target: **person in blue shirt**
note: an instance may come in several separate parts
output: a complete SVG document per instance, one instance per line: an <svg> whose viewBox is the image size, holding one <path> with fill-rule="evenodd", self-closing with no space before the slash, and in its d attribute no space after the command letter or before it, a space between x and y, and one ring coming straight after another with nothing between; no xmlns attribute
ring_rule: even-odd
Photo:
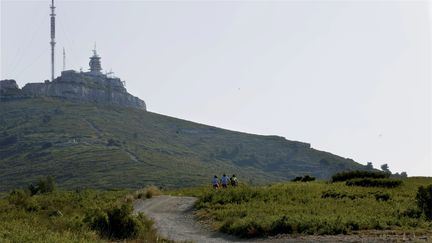
<svg viewBox="0 0 432 243"><path fill-rule="evenodd" d="M223 174L222 178L221 179L221 183L223 188L227 188L228 183L229 185L230 180L228 176L225 175L227 174Z"/></svg>
<svg viewBox="0 0 432 243"><path fill-rule="evenodd" d="M213 179L212 180L212 184L214 189L218 189L219 187L219 181L217 176L215 175Z"/></svg>

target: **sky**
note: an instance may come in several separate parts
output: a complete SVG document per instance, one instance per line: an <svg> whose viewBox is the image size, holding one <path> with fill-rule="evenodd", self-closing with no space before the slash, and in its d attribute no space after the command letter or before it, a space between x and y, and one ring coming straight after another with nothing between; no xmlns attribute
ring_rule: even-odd
<svg viewBox="0 0 432 243"><path fill-rule="evenodd" d="M62 71L62 47L66 52L66 69L86 70L95 41L104 71L112 71L125 82L129 92L145 101L149 111L232 130L265 135L279 135L287 139L311 143L313 148L330 152L365 164L371 161L376 169L386 162L393 173L405 171L410 175L432 176L432 90L431 83L432 29L431 4L425 1L120 1L57 1L56 76ZM41 82L50 77L49 15L49 1L1 1L1 58L0 71L1 79L15 79L20 87L29 82Z"/></svg>

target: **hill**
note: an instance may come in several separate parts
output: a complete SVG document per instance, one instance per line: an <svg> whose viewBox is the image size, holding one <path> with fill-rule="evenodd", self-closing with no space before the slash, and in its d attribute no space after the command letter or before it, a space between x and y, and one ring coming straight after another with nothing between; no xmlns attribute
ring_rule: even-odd
<svg viewBox="0 0 432 243"><path fill-rule="evenodd" d="M235 174L243 181L258 183L287 180L299 175L307 174L320 178L328 178L336 172L344 170L365 169L365 167L351 160L311 148L309 144L289 140L276 136L262 136L231 131L174 118L138 109L67 100L55 98L40 97L2 100L0 104L0 191L26 186L37 178L47 175L54 176L57 183L64 188L90 187L95 188L136 188L151 184L167 187L191 186L209 182L212 175L226 173Z"/></svg>

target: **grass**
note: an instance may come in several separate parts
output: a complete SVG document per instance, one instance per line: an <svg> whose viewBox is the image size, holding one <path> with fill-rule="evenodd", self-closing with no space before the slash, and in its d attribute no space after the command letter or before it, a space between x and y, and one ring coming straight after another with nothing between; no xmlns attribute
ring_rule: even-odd
<svg viewBox="0 0 432 243"><path fill-rule="evenodd" d="M82 190L84 191L56 191L51 193L29 196L21 195L20 200L3 195L0 199L0 242L99 242L104 242L111 241L112 237L117 236L112 232L117 232L111 227L109 230L101 231L94 227L94 222L95 215L104 215L104 212L111 213L126 212L128 215L122 214L116 218L118 228L118 222L135 223L134 233L127 237L127 241L136 242L156 242L158 238L152 222L143 215L134 216L130 214L131 200L128 200L129 191L122 190L106 191ZM122 232L131 227L122 228ZM123 208L128 210L118 211Z"/></svg>
<svg viewBox="0 0 432 243"><path fill-rule="evenodd" d="M215 228L223 232L244 237L254 237L274 235L283 233L294 234L316 234L320 235L349 234L356 231L371 230L394 230L398 232L431 232L432 222L425 219L424 215L419 214L415 200L416 194L419 186L432 184L432 178L408 178L398 187L390 188L347 186L344 182L330 183L321 181L301 183L297 182L282 183L266 186L251 186L241 185L237 188L216 191L208 187L178 190L175 194L200 196L197 205L197 215L202 219L210 221Z"/></svg>

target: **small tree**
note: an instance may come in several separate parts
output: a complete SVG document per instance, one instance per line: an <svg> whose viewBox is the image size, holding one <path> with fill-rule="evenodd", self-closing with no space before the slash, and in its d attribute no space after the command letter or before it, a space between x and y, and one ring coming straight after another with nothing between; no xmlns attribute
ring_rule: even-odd
<svg viewBox="0 0 432 243"><path fill-rule="evenodd" d="M29 189L30 193L32 196L39 193L43 194L44 193L49 193L54 191L55 189L55 182L53 177L49 176L45 177L47 178L43 178L39 179L36 185L30 184L28 187L28 191Z"/></svg>
<svg viewBox="0 0 432 243"><path fill-rule="evenodd" d="M416 201L419 208L425 215L428 220L432 220L432 185L430 185L426 187L422 186L419 187L418 190L416 197Z"/></svg>
<svg viewBox="0 0 432 243"><path fill-rule="evenodd" d="M40 193L46 193L53 192L55 189L55 185L54 178L50 176L46 176L48 177L39 180L37 184L38 189Z"/></svg>
<svg viewBox="0 0 432 243"><path fill-rule="evenodd" d="M372 162L367 162L366 168L369 170L372 170L373 169L373 165Z"/></svg>
<svg viewBox="0 0 432 243"><path fill-rule="evenodd" d="M407 178L408 177L407 172L401 172L400 175L402 178Z"/></svg>
<svg viewBox="0 0 432 243"><path fill-rule="evenodd" d="M391 174L391 170L390 172L388 164L384 164L382 165L381 166L381 170L385 172L386 173L387 173Z"/></svg>

